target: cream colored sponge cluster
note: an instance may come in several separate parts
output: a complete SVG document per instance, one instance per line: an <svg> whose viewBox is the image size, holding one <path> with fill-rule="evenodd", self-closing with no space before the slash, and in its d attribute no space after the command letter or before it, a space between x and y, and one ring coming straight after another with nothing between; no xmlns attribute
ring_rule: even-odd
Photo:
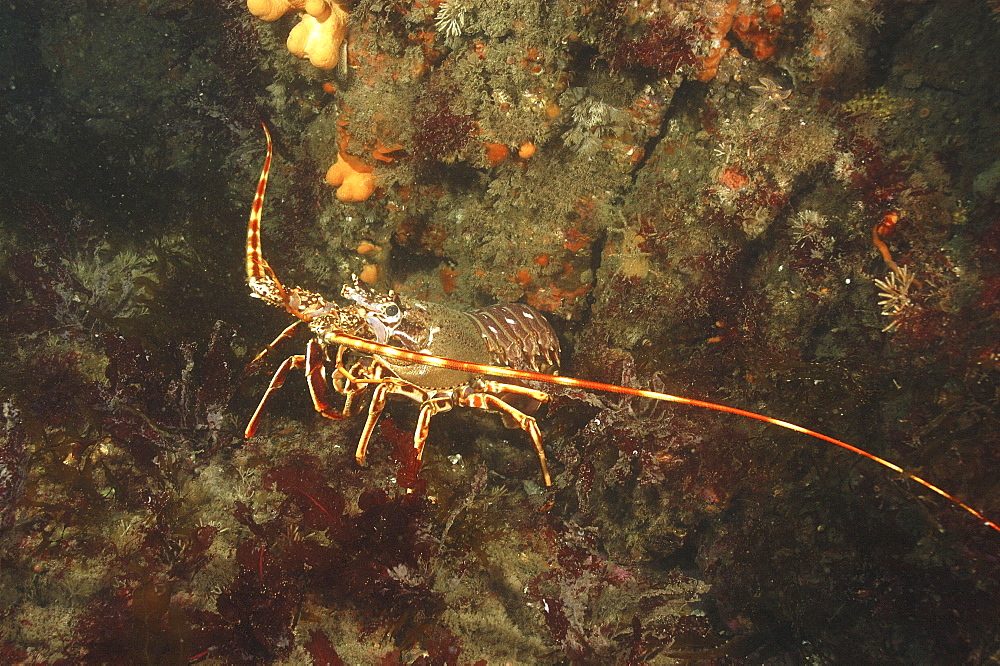
<svg viewBox="0 0 1000 666"><path fill-rule="evenodd" d="M288 35L286 46L291 53L300 58L308 58L312 65L322 69L332 69L337 65L340 57L341 45L346 37L349 13L332 0L247 0L247 7L253 15L265 21L274 21L290 11L301 12L301 18Z"/></svg>

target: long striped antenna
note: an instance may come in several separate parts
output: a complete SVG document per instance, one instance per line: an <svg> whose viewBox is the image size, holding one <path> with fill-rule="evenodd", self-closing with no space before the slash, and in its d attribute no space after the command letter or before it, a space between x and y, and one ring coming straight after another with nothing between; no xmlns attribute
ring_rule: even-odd
<svg viewBox="0 0 1000 666"><path fill-rule="evenodd" d="M344 346L361 352L438 367L512 379L532 381L607 392L676 403L732 414L760 421L821 440L871 460L923 486L976 517L986 526L1000 532L1000 526L982 513L941 488L887 460L843 441L816 431L782 420L745 410L716 403L647 390L516 369L492 366L444 358L405 350L341 334L327 336L327 342Z"/></svg>
<svg viewBox="0 0 1000 666"><path fill-rule="evenodd" d="M321 294L297 287L285 288L263 256L261 245L261 222L266 190L273 154L273 141L267 126L261 122L266 138L266 155L252 205L247 228L246 257L247 282L252 296L283 309L301 321L308 322L318 316L330 314L337 310L335 304L327 301ZM291 336L296 327L291 325L254 360L256 361L281 340ZM362 319L341 313L348 318L340 321L352 324ZM357 327L345 330L358 331Z"/></svg>
<svg viewBox="0 0 1000 666"><path fill-rule="evenodd" d="M264 200L273 153L272 138L266 125L262 121L261 125L265 133L267 144L266 156L252 205L248 223L246 253L247 281L253 296L279 306L287 303L286 291L263 256L261 246L261 223Z"/></svg>

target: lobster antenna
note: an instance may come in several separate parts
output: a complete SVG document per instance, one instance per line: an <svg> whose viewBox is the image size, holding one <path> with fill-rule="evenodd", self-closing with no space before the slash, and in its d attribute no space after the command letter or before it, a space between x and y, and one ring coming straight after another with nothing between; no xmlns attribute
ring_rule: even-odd
<svg viewBox="0 0 1000 666"><path fill-rule="evenodd" d="M683 397L665 393L561 376L454 360L401 349L342 334L328 336L327 342L337 344L366 353L419 363L426 365L507 378L540 382L634 396L688 405L736 415L760 421L816 438L871 460L921 485L951 502L974 516L986 526L1000 532L1000 526L987 518L984 514L941 488L924 479L909 472L892 462L838 439L793 423L746 410L706 401Z"/></svg>
<svg viewBox="0 0 1000 666"><path fill-rule="evenodd" d="M272 139L269 131L265 123L260 122L266 136L267 146L266 155L250 212L247 235L246 258L247 279L250 286L259 285L265 288L269 285L280 296L284 291L274 272L264 258L261 249L260 231L262 212L270 167L273 153Z"/></svg>

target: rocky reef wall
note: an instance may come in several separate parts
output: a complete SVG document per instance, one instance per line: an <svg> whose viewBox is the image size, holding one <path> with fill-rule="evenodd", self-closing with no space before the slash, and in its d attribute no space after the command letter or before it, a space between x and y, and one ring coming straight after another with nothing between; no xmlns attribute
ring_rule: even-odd
<svg viewBox="0 0 1000 666"><path fill-rule="evenodd" d="M391 403L360 469L353 453L364 419L335 421L316 415L300 373L270 403L259 435L244 441L244 428L278 360L304 350L305 336L284 342L266 363L247 365L291 321L248 297L243 271L246 219L264 152L261 120L271 128L276 147L262 229L265 256L283 280L334 297L353 273L373 288L464 309L517 300L545 312L561 337L564 375L665 391L766 413L846 440L937 483L995 520L1000 516L1000 106L992 55L1000 27L997 4L923 0L676 0L648 1L322 0L11 1L0 17L4 151L0 172L0 662L25 664L136 663L498 664L503 663L990 663L1000 655L998 534L927 490L865 460L803 436L727 415L555 387L541 424L554 484L543 488L529 440L491 414L458 411L435 417L420 474L410 460L415 408Z"/></svg>

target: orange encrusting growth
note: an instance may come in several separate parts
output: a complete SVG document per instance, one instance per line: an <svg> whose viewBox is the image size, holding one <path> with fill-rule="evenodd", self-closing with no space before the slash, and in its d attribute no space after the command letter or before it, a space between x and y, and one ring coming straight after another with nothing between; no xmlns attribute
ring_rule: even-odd
<svg viewBox="0 0 1000 666"><path fill-rule="evenodd" d="M505 144L498 143L485 142L485 152L486 160L490 167L496 166L505 161L509 155L509 149Z"/></svg>
<svg viewBox="0 0 1000 666"><path fill-rule="evenodd" d="M720 63L730 47L729 41L725 38L732 26L734 15L739 6L739 0L718 0L706 3L705 14L706 21L705 32L712 48L708 55L701 60L701 68L696 77L699 81L708 82L717 75Z"/></svg>
<svg viewBox="0 0 1000 666"><path fill-rule="evenodd" d="M987 527L1000 531L1000 525L990 520L982 513L939 487L883 458L835 438L792 423L746 410L711 402L677 396L670 394L554 375L454 360L409 351L341 334L327 337L327 343L341 345L361 352L439 367L511 379L533 381L608 392L688 405L736 415L760 421L819 439L864 457L906 477L932 491L976 517Z"/></svg>
<svg viewBox="0 0 1000 666"><path fill-rule="evenodd" d="M348 26L348 11L332 0L247 0L247 7L251 14L265 21L269 22L277 20L289 12L299 13L299 21L290 31L286 41L286 47L295 56L308 59L315 66L322 69L332 69L339 63L342 48L347 36Z"/></svg>
<svg viewBox="0 0 1000 666"><path fill-rule="evenodd" d="M722 184L731 190L736 191L741 189L749 183L749 177L742 173L738 167L730 166L724 169L718 180Z"/></svg>
<svg viewBox="0 0 1000 666"><path fill-rule="evenodd" d="M456 289L457 285L458 271L446 266L440 269L439 278L445 295L450 295Z"/></svg>
<svg viewBox="0 0 1000 666"><path fill-rule="evenodd" d="M742 14L735 17L732 27L733 31L744 44L751 47L755 58L759 60L764 60L774 55L776 48L775 41L777 34L774 30L761 24L757 14Z"/></svg>
<svg viewBox="0 0 1000 666"><path fill-rule="evenodd" d="M702 69L696 76L699 81L708 82L716 76L722 59L728 51L730 44L727 40L721 39L711 52L701 61Z"/></svg>
<svg viewBox="0 0 1000 666"><path fill-rule="evenodd" d="M399 143L387 146L380 139L376 139L376 148L373 149L371 154L374 159L387 163L392 163L397 157L390 155L390 153L404 150L404 146Z"/></svg>

